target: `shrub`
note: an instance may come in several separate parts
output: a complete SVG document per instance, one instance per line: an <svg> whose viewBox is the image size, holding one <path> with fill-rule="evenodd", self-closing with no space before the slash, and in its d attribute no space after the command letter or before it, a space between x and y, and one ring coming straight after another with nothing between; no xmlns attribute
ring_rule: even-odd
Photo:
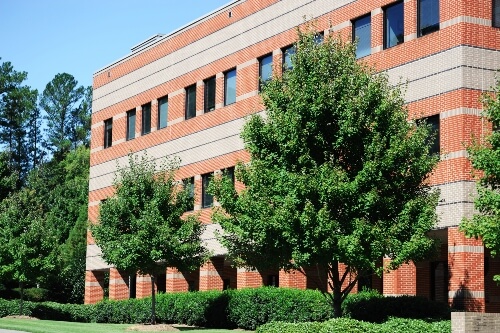
<svg viewBox="0 0 500 333"><path fill-rule="evenodd" d="M380 324L365 322L347 318L337 318L321 323L292 323L274 322L263 325L257 328L256 333L336 333L340 332L359 333L369 332L374 333L406 333L413 332L448 333L452 330L450 321L444 321L429 323L422 320L393 318L384 323Z"/></svg>
<svg viewBox="0 0 500 333"><path fill-rule="evenodd" d="M401 296L393 297L389 296L385 297L374 291L364 291L359 293L349 295L343 304L343 312L345 317L366 321L380 323L385 321L390 317L408 318L417 319L426 319L430 318L434 319L445 320L450 318L450 310L447 304L428 300L427 298L416 296Z"/></svg>
<svg viewBox="0 0 500 333"><path fill-rule="evenodd" d="M283 288L265 287L261 288L253 288L231 291L229 295L228 314L229 321L238 327L253 330L258 326L272 321L293 322L324 321L331 318L332 310L328 301L318 290L303 290Z"/></svg>

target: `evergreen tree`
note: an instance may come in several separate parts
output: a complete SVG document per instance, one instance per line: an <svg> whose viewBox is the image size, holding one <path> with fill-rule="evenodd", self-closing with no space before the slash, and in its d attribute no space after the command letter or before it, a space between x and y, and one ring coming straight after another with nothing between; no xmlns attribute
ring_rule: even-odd
<svg viewBox="0 0 500 333"><path fill-rule="evenodd" d="M89 107L81 109L82 97L87 104L86 89L82 86L78 86L78 81L71 75L66 73L62 73L56 75L52 81L47 84L40 99L40 107L46 111L45 119L47 126L46 134L47 138L47 148L59 162L64 159L64 155L73 147L77 147L76 137L77 130L85 120L80 121L80 117L85 115Z"/></svg>

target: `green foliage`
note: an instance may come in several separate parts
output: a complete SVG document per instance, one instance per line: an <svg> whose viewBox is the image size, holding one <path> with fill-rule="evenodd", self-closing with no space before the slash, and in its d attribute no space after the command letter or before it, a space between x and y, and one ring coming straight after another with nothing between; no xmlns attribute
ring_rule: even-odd
<svg viewBox="0 0 500 333"><path fill-rule="evenodd" d="M47 126L46 132L48 149L53 152L55 158L59 161L63 159L65 153L81 144L88 144L88 135L90 128L90 122L89 122L91 111L90 103L91 99L91 87L85 88L82 86L78 86L78 82L72 75L65 73L60 73L55 76L52 81L47 84L40 99L40 107L45 110L46 114L45 118Z"/></svg>
<svg viewBox="0 0 500 333"><path fill-rule="evenodd" d="M0 63L0 144L5 148L8 155L9 166L16 178L15 188L19 189L23 184L28 171L32 168L37 158L37 149L40 149L32 139L35 134L34 128L38 124L40 119L37 105L38 91L32 89L28 86L22 85L23 81L27 79L27 72L16 72L10 62Z"/></svg>
<svg viewBox="0 0 500 333"><path fill-rule="evenodd" d="M315 290L303 290L283 288L265 287L261 288L252 288L239 290L230 292L228 308L229 314L229 320L239 327L253 330L257 327L267 322L276 321L296 322L317 321L322 321L331 318L332 313L330 305L319 291Z"/></svg>
<svg viewBox="0 0 500 333"><path fill-rule="evenodd" d="M242 132L242 137L251 156L251 163L237 165L236 176L246 187L239 194L224 177L213 182L213 191L222 206L213 213L213 220L221 224L225 232L222 240L237 265L261 269L269 268L298 269L305 267L317 267L329 276L333 292L330 296L337 316L341 315L340 305L357 281L358 276L372 272L381 273L382 268L377 264L384 255L392 259L387 269L394 269L411 260L418 261L428 256L436 247L427 234L437 222L436 208L438 197L424 182L438 161L426 143L430 127L409 122L401 91L391 86L385 74L377 74L355 58L354 46L335 37L327 38L320 44L315 43L313 33L299 33L292 69L266 83L262 95L267 115L255 114L250 117ZM346 264L348 275L339 274L339 263Z"/></svg>
<svg viewBox="0 0 500 333"><path fill-rule="evenodd" d="M257 328L256 333L331 333L338 332L361 333L369 332L376 333L398 333L419 332L448 333L452 330L450 321L433 322L429 323L421 320L402 319L398 318L391 319L382 324L376 324L345 318L336 318L323 323L299 323L295 324L291 323L275 322L263 325Z"/></svg>
<svg viewBox="0 0 500 333"><path fill-rule="evenodd" d="M344 316L363 321L380 323L385 321L392 317L419 319L429 319L450 320L450 309L447 304L428 300L427 298L416 296L411 296L385 297L374 291L367 291L349 295L342 304Z"/></svg>
<svg viewBox="0 0 500 333"><path fill-rule="evenodd" d="M199 267L208 257L208 253L202 244L200 238L204 228L196 215L192 214L182 217L192 204L188 189L182 189L174 177L180 163L178 159L167 160L156 169L156 163L145 154L141 158L130 154L128 167L120 169L114 181L115 195L100 205L98 224L91 226L91 230L96 243L102 250L102 256L105 261L126 272L137 272L152 276L151 282L153 286L155 274L166 271L166 267L175 267L182 271L191 271ZM155 320L155 301L153 293L152 310L152 324Z"/></svg>
<svg viewBox="0 0 500 333"><path fill-rule="evenodd" d="M493 94L485 94L483 99L484 109L484 118L492 124L493 131L485 136L484 141L474 140L472 145L468 149L470 159L474 168L479 171L480 177L477 187L478 195L475 201L475 208L479 212L470 219L464 219L460 229L469 237L481 238L486 248L490 249L493 256L496 256L500 251L500 129L500 79L493 90ZM500 283L500 275L497 275L493 278Z"/></svg>
<svg viewBox="0 0 500 333"><path fill-rule="evenodd" d="M5 199L0 204L0 276L4 278L10 278L22 284L30 282L36 282L40 280L43 275L53 269L55 262L53 249L55 245L54 232L47 224L44 218L40 202L36 192L25 188Z"/></svg>
<svg viewBox="0 0 500 333"><path fill-rule="evenodd" d="M155 162L144 155L141 159L137 156L129 155L129 167L120 169L114 181L115 195L100 205L99 223L91 227L92 232L97 244L101 247L104 260L122 270L129 272L139 272L143 274L155 274L161 271L165 271L166 267L175 267L182 270L191 271L200 266L206 259L207 254L201 243L200 238L203 228L196 215L189 215L185 218L181 218L191 203L188 191L180 190L174 176L179 164L178 160L167 160L157 171Z"/></svg>

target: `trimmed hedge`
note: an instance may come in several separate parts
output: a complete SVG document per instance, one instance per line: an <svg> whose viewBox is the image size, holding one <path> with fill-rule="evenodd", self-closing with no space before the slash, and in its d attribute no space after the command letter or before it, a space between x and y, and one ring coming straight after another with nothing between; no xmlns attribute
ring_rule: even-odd
<svg viewBox="0 0 500 333"><path fill-rule="evenodd" d="M412 319L392 318L384 323L380 324L366 322L348 318L339 318L320 323L294 323L274 322L263 325L257 328L256 333L335 333L339 332L360 333L370 332L375 333L399 333L418 332L441 333L447 333L451 332L451 321L427 322L422 320Z"/></svg>
<svg viewBox="0 0 500 333"><path fill-rule="evenodd" d="M324 321L332 317L332 309L327 299L318 290L305 290L282 288L269 287L265 288L255 288L230 291L228 320L233 323L238 327L253 330L258 326L273 321L296 322L301 322Z"/></svg>
<svg viewBox="0 0 500 333"><path fill-rule="evenodd" d="M450 309L446 303L431 301L423 297L415 296L382 296L376 291L364 291L356 294L350 294L342 304L344 317L347 317L359 320L377 323L383 322L387 320L391 317L419 319L450 320Z"/></svg>
<svg viewBox="0 0 500 333"><path fill-rule="evenodd" d="M189 292L158 294L156 309L157 322L178 323L205 327L226 328L241 328L253 330L262 325L271 322L287 322L291 323L310 322L323 322L331 319L332 311L328 299L317 290L304 290L268 287L222 291ZM93 305L63 304L51 302L24 302L23 314L43 319L80 322L117 323L144 323L150 321L151 307L151 298L118 301L105 300ZM405 316L412 318L449 318L449 310L447 306L417 297L385 297L373 292L362 292L348 297L344 304L345 315L355 319L377 322L385 321L388 317ZM19 314L19 300L0 300L0 317ZM309 323L304 325L288 325L275 332L294 332L294 327L300 327L305 333L309 328L315 332L317 323ZM371 323L360 324L346 319L343 325L354 325L351 330L356 330L358 326ZM333 325L338 325L336 320Z"/></svg>

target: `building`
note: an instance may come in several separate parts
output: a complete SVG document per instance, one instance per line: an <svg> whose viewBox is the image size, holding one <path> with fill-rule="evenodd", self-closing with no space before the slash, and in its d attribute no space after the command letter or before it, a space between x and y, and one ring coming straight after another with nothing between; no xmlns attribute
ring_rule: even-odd
<svg viewBox="0 0 500 333"><path fill-rule="evenodd" d="M124 161L128 152L147 150L149 154L159 158L168 154L182 157L179 179L188 179L195 189L195 211L200 211L203 223L210 223L210 208L213 199L204 191L212 173L232 167L239 160L249 160L239 135L246 114L263 110L258 91L260 77L268 74L272 64L279 66L288 62L290 47L296 38L296 27L304 22L304 18L315 19L319 36L338 32L344 39L359 38L358 55L381 71L386 71L394 83L402 79L408 82L406 97L411 118L428 118L439 134L434 148L441 153L441 160L430 181L442 191L438 211L441 221L432 236L441 240L441 254L437 260L407 265L378 279L374 278L371 284L387 295L421 295L473 311L500 311L500 289L492 280L492 275L500 273L500 261L492 258L480 241L465 238L457 228L463 217L472 215L475 185L464 145L473 134L480 136L489 125L481 120L480 95L494 84L496 70L500 69L500 0L236 0L169 34L154 36L133 48L130 54L94 74L94 81L89 198L89 219L96 222L99 202L112 194L111 184L117 161ZM216 225L209 225L203 239L214 249L214 258L196 272L188 274L169 269L158 281L156 289L164 291L200 290L250 287L265 284L304 288L308 286L308 280L300 274L277 272L255 272L232 268L224 258L224 250L217 245L213 235ZM128 277L100 260L99 250L88 235L85 303L93 303L103 298L105 272L109 272L109 299L144 297L150 292L149 277Z"/></svg>

